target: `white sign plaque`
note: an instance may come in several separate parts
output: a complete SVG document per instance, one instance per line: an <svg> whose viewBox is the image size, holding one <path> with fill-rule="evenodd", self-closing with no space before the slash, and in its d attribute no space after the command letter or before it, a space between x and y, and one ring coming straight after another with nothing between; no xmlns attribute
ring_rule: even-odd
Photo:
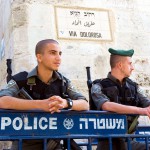
<svg viewBox="0 0 150 150"><path fill-rule="evenodd" d="M112 41L112 37L110 23L109 16L109 12L108 10L87 8L83 8L77 7L78 8L60 7L56 6L55 9L56 26L57 30L57 37L60 39L71 39L76 40L74 39L87 40L95 40L99 41L103 40L108 41Z"/></svg>

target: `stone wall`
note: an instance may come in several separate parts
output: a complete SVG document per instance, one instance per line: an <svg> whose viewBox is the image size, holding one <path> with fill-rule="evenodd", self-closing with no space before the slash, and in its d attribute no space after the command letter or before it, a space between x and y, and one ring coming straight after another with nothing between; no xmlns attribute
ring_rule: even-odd
<svg viewBox="0 0 150 150"><path fill-rule="evenodd" d="M7 77L6 68L7 70L6 63L6 59L11 59L13 54L13 36L12 32L13 32L12 26L12 22L11 18L12 18L11 6L11 2L10 0L4 1L6 0L0 0L0 87L2 87L6 82L6 75ZM9 149L11 145L11 142L0 142L0 150L7 149Z"/></svg>
<svg viewBox="0 0 150 150"><path fill-rule="evenodd" d="M118 49L129 49L133 48L135 50L135 54L133 58L135 66L135 70L133 73L132 78L136 80L143 88L147 95L149 95L149 80L150 70L148 69L150 64L149 39L148 37L150 32L149 27L150 22L148 18L149 18L149 10L150 2L146 0L143 3L142 0L130 0L132 1L124 0L109 0L111 1L103 0L104 1L93 0L92 2L89 0L81 0L77 1L73 0L64 0L60 1L46 0L38 1L30 0L20 0L8 1L6 2L1 0L2 5L0 11L4 11L1 14L3 29L0 35L2 40L3 36L5 40L5 55L2 59L0 65L2 75L0 76L1 86L5 84L6 70L6 59L11 58L12 60L12 68L13 74L25 70L30 71L36 64L36 60L34 55L34 51L35 45L39 40L47 38L53 38L59 41L62 47L63 55L63 59L62 64L60 71L69 78L70 78L75 85L80 90L88 97L87 91L86 80L86 71L85 67L90 65L92 79L101 78L105 77L110 69L109 64L109 54L107 50L111 47ZM59 6L95 8L99 8L106 9L110 10L110 20L113 37L112 43L106 41L100 42L77 40L63 40L57 39L56 28L55 16L54 11L54 6L58 6ZM7 6L5 11L3 5Z"/></svg>
<svg viewBox="0 0 150 150"><path fill-rule="evenodd" d="M92 1L88 0L81 0L77 1L73 0L64 0L60 1L46 0L38 1L30 0L14 0L11 7L12 10L11 14L12 21L11 27L9 27L9 32L13 28L13 51L11 55L13 62L12 66L13 70L13 74L23 70L31 70L36 64L36 60L34 55L34 51L35 45L39 40L47 38L53 38L57 40L56 27L55 17L54 12L54 6L58 5L71 7L76 6L91 8L101 8L110 10L110 19L111 27L113 35L113 42L101 42L74 40L58 40L62 47L63 54L63 58L62 65L60 71L65 75L72 80L75 85L80 90L87 96L86 75L86 71L85 67L90 65L92 79L105 77L110 69L109 64L109 54L107 49L111 47L118 49L129 49L133 48L135 52L133 59L135 63L135 70L133 73L132 78L136 80L139 84L143 86L147 94L149 93L149 76L150 72L148 68L149 64L149 59L150 55L149 48L149 26L150 22L148 18L149 18L149 9L150 1L134 0L129 1L127 0L119 0L121 1L113 0L108 1L106 0L100 1L96 0ZM5 61L2 61L3 67L2 73L6 75L6 68ZM5 48L5 52L9 51ZM10 26L10 23L7 24Z"/></svg>
<svg viewBox="0 0 150 150"><path fill-rule="evenodd" d="M47 38L55 38L61 45L63 53L62 57L63 57L62 65L60 71L66 76L71 79L75 86L88 98L88 95L86 81L86 66L91 66L91 74L92 80L105 77L110 69L109 64L109 57L108 48L121 49L134 49L135 51L133 58L135 69L131 77L133 79L141 85L144 92L150 98L150 49L149 51L150 39L149 37L150 33L150 9L149 11L150 4L150 0L102 0L104 1L96 0L51 0L4 0L0 0L0 42L4 41L4 53L0 52L1 56L0 61L0 87L3 87L6 82L6 59L12 59L12 68L13 74L25 70L30 71L36 64L34 53L35 44L40 40ZM97 42L93 41L73 40L65 40L57 39L54 9L56 5L60 6L75 7L79 7L107 9L110 11L110 21L113 38L112 42L104 41Z"/></svg>
<svg viewBox="0 0 150 150"><path fill-rule="evenodd" d="M10 0L4 1L5 0L0 0L0 88L6 81L6 75L7 77L6 71L7 67L6 69L6 59L11 59L13 55L13 36L12 19L11 2Z"/></svg>

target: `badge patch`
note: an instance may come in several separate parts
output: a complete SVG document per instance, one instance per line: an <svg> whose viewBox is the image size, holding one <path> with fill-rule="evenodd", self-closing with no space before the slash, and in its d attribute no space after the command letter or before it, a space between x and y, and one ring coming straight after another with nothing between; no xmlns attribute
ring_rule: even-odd
<svg viewBox="0 0 150 150"><path fill-rule="evenodd" d="M14 80L10 80L7 85L6 87L7 89L17 84L16 83Z"/></svg>
<svg viewBox="0 0 150 150"><path fill-rule="evenodd" d="M68 87L69 90L74 92L78 92L77 91L73 85L72 85Z"/></svg>
<svg viewBox="0 0 150 150"><path fill-rule="evenodd" d="M94 93L98 93L98 94L102 93L101 88L99 85L95 84L93 87L93 91Z"/></svg>

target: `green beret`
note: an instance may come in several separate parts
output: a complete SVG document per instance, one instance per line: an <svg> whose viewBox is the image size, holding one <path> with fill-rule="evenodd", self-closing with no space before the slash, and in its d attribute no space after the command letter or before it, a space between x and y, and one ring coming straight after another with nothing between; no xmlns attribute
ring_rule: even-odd
<svg viewBox="0 0 150 150"><path fill-rule="evenodd" d="M134 50L133 49L129 50L115 50L111 48L109 48L108 51L113 55L127 56L132 57L133 53L134 55Z"/></svg>

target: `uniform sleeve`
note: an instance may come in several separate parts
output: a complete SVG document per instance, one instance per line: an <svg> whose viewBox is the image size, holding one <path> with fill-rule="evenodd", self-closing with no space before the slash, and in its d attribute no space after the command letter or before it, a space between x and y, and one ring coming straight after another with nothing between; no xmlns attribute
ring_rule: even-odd
<svg viewBox="0 0 150 150"><path fill-rule="evenodd" d="M140 107L144 107L142 108L150 106L150 99L147 98L144 94L143 90L138 86L137 89L138 98L140 102Z"/></svg>
<svg viewBox="0 0 150 150"><path fill-rule="evenodd" d="M105 102L110 101L108 97L107 96L103 94L101 89L102 89L100 84L93 84L91 90L91 96L94 103L98 110L102 110L102 106Z"/></svg>
<svg viewBox="0 0 150 150"><path fill-rule="evenodd" d="M68 80L67 92L69 97L74 100L83 99L87 101L85 97L79 92L78 92L74 86L72 85L70 80Z"/></svg>
<svg viewBox="0 0 150 150"><path fill-rule="evenodd" d="M19 91L19 87L18 86L14 80L10 80L6 86L6 87L0 90L0 97L4 96L8 96L17 97L18 91Z"/></svg>

